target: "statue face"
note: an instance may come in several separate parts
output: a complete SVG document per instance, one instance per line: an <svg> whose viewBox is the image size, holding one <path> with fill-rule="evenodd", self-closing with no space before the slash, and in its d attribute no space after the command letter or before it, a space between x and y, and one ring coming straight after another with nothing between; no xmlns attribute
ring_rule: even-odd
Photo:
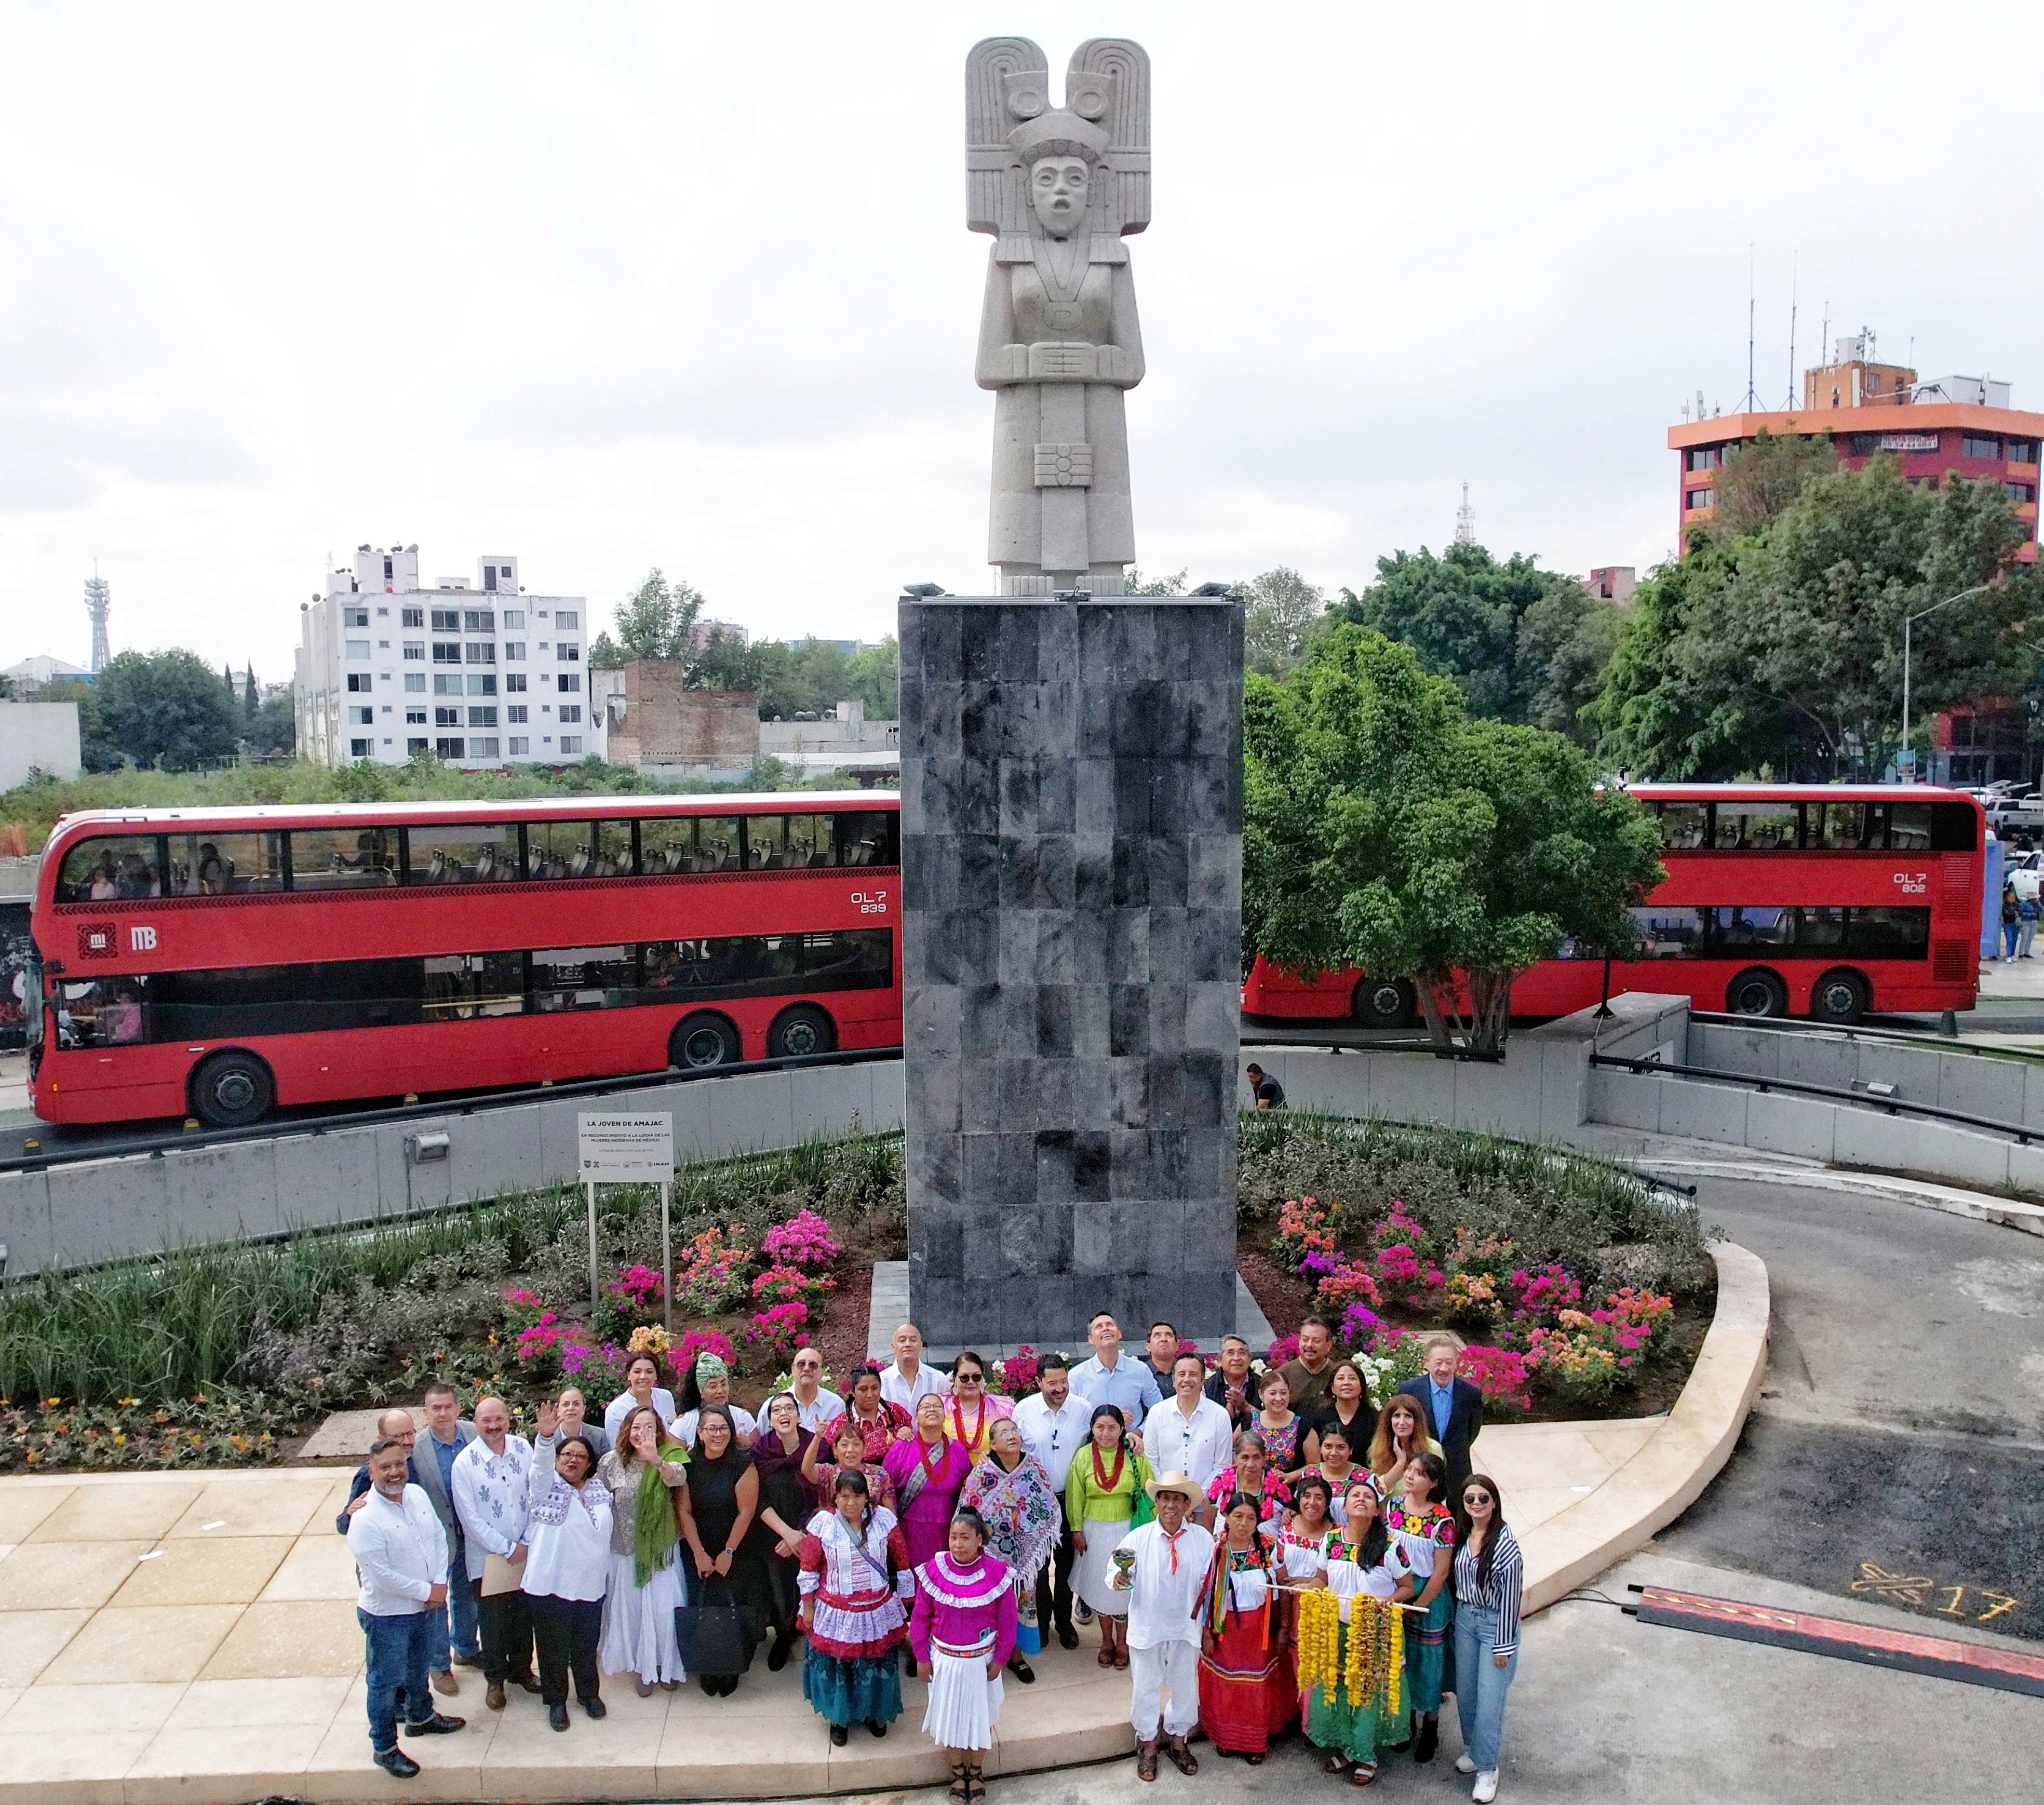
<svg viewBox="0 0 2044 1805"><path fill-rule="evenodd" d="M1038 220L1050 235L1061 238L1069 236L1082 225L1087 214L1089 173L1085 160L1074 157L1053 157L1039 160L1031 167L1029 182L1032 202Z"/></svg>

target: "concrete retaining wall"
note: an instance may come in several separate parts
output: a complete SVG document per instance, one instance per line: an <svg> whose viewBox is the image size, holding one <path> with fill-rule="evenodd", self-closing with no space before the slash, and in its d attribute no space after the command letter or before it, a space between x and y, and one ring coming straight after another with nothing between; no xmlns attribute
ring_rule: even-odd
<svg viewBox="0 0 2044 1805"><path fill-rule="evenodd" d="M577 1170L578 1115L605 1105L601 1094L450 1110L376 1125L292 1131L267 1139L56 1166L44 1172L0 1173L0 1230L11 1275L82 1265L182 1246L275 1235L288 1229L392 1218L572 1179ZM673 1113L677 1162L714 1160L847 1133L856 1123L867 1131L895 1131L903 1125L903 1088L899 1062L876 1062L687 1080L618 1093L613 1107ZM415 1166L405 1157L406 1137L434 1131L449 1135L448 1159Z"/></svg>

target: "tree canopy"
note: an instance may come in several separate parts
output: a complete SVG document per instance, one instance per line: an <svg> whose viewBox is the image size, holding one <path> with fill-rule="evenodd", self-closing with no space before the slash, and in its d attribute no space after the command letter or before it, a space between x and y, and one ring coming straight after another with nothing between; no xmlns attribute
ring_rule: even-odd
<svg viewBox="0 0 2044 1805"><path fill-rule="evenodd" d="M1261 574L1245 585L1244 648L1247 668L1280 678L1295 666L1302 654L1311 628L1327 611L1325 593L1289 566L1278 566Z"/></svg>
<svg viewBox="0 0 2044 1805"><path fill-rule="evenodd" d="M1436 1040L1496 1051L1504 1042L1512 978L1572 936L1594 947L1627 945L1633 936L1629 911L1661 878L1654 826L1629 796L1596 789L1588 757L1564 735L1539 728L1470 717L1454 682L1426 670L1415 647L1345 623L1316 636L1302 662L1281 683L1252 673L1245 701L1244 925L1249 946L1278 963L1314 971L1354 965L1378 976L1411 977ZM1466 974L1467 1018L1454 977Z"/></svg>
<svg viewBox="0 0 2044 1805"><path fill-rule="evenodd" d="M90 724L81 708L81 736L102 759L106 747L140 764L182 771L234 756L243 724L232 691L206 662L191 651L175 649L159 652L122 651L110 659L90 686L76 686L91 693L93 718Z"/></svg>

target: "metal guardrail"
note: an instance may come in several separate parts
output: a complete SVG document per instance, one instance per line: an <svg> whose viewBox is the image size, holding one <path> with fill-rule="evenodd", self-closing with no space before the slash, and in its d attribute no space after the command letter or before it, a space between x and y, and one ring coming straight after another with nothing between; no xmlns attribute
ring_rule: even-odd
<svg viewBox="0 0 2044 1805"><path fill-rule="evenodd" d="M666 1068L659 1071L527 1086L521 1089L318 1116L277 1119L236 1129L178 1131L132 1140L40 1150L33 1154L0 1159L0 1173L42 1171L56 1166L124 1158L159 1157L168 1150L271 1139L296 1135L321 1135L337 1130L450 1116L466 1116L544 1101L594 1097L764 1072L845 1066L898 1059L902 1050L897 1046L765 1060L738 1062L697 1069Z"/></svg>
<svg viewBox="0 0 2044 1805"><path fill-rule="evenodd" d="M1825 1034L1881 1043L1913 1046L1931 1045L1938 1052L1955 1052L1977 1058L2044 1062L2044 1054L2024 1047L1985 1047L1949 1038L1931 1031L1746 1016L1692 1009L1690 1020L1704 1023L1796 1035Z"/></svg>
<svg viewBox="0 0 2044 1805"><path fill-rule="evenodd" d="M1754 1076L1649 1058L1635 1058L1593 1052L1589 1062L1592 1067L1616 1067L1642 1073L1676 1077L1750 1088L1764 1094L1776 1091L1819 1097L1892 1115L1910 1114L2012 1137L2021 1146L2044 1137L2044 1127L2031 1127L1965 1113L1939 1106L1798 1080Z"/></svg>

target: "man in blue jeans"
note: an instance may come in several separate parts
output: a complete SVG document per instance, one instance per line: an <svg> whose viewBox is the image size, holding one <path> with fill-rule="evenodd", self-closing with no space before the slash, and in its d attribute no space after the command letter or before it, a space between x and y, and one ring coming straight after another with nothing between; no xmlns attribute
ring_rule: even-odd
<svg viewBox="0 0 2044 1805"><path fill-rule="evenodd" d="M457 1397L450 1385L437 1381L428 1386L422 1399L426 1425L417 1438L412 1454L413 1476L446 1532L450 1564L448 1600L438 1615L442 1634L433 1658L433 1684L439 1691L451 1695L459 1691L451 1668L481 1666L478 1586L468 1578L465 1541L452 1494L451 1471L455 1458L477 1437L473 1422L459 1418Z"/></svg>
<svg viewBox="0 0 2044 1805"><path fill-rule="evenodd" d="M348 1542L358 1575L358 1615L367 1642L367 1705L374 1761L395 1778L412 1778L421 1769L398 1746L396 1713L400 1690L411 1712L424 1703L428 1715L412 1718L406 1726L413 1736L452 1734L464 1727L465 1719L441 1715L432 1707L428 1673L440 1646L438 1628L448 1592L449 1567L445 1531L423 1488L407 1480L408 1450L398 1438L379 1438L370 1452L372 1489L348 1523Z"/></svg>

